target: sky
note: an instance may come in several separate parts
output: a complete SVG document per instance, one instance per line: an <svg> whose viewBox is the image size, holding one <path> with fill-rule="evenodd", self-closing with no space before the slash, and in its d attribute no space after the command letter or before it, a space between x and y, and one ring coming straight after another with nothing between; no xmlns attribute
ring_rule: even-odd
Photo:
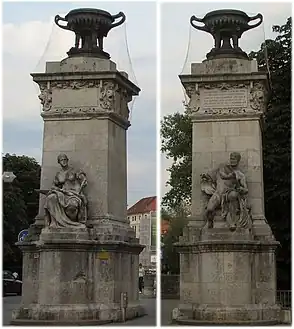
<svg viewBox="0 0 294 329"><path fill-rule="evenodd" d="M156 4L148 2L4 2L2 8L3 46L2 50L3 66L3 153L7 153L34 157L40 164L42 153L43 121L40 115L41 111L41 105L38 98L40 88L32 81L31 72L45 72L45 61L59 61L67 57L66 53L74 43L74 33L60 29L54 22L55 15L65 16L72 9L83 7L98 8L109 11L113 15L123 10L127 18L124 24L110 31L108 36L104 42L104 50L110 53L112 59L117 65L117 69L128 72L130 80L136 83L141 89L141 93L129 105L131 112L131 126L128 131L128 207L143 197L156 195ZM142 19L138 13L143 13L146 18L142 25Z"/></svg>
<svg viewBox="0 0 294 329"><path fill-rule="evenodd" d="M82 7L94 7L106 10L113 14L123 11L128 20L121 26L112 30L105 42L105 50L111 54L111 58L117 65L118 69L126 71L130 79L139 85L141 92L130 105L131 111L131 126L128 131L128 205L130 206L143 197L156 195L156 136L159 125L156 121L156 60L160 55L160 114L161 118L165 115L184 110L183 106L184 94L178 75L182 73L189 73L191 63L204 61L206 53L213 47L213 39L209 34L193 29L188 21L192 15L202 17L211 10L227 8L243 10L250 15L262 13L264 20L261 26L243 34L240 43L241 48L246 51L257 50L265 38L275 38L276 34L271 31L272 24L283 24L291 14L291 2L254 3L220 2L185 2L161 3L160 28L160 50L156 50L156 2L106 2L3 2L3 10L3 121L3 152L32 156L41 162L43 123L41 116L41 105L38 99L39 89L30 76L30 72L45 72L45 61L60 61L66 57L66 53L74 41L74 34L59 28L54 24L54 15L63 16L72 9ZM166 183L168 176L166 169L172 164L161 154L160 175L161 196L167 191Z"/></svg>
<svg viewBox="0 0 294 329"><path fill-rule="evenodd" d="M267 38L274 38L278 35L272 32L272 25L280 25L285 24L287 19L292 13L291 2L254 3L252 2L242 3L235 2L225 3L227 2L175 3L163 3L161 7L161 57L160 61L161 65L161 86L160 90L161 98L161 119L166 115L178 112L184 112L183 102L185 99L183 88L178 77L179 74L190 74L191 62L201 62L206 59L206 55L213 46L213 37L207 33L194 29L190 24L190 17L194 15L201 18L210 11L218 9L235 9L245 11L250 17L260 12L263 16L263 23L258 27L244 33L240 41L240 47L248 53L253 50L258 51L262 42ZM162 154L160 159L161 163L160 167L161 177L161 197L169 190L166 185L169 175L166 169L173 163Z"/></svg>

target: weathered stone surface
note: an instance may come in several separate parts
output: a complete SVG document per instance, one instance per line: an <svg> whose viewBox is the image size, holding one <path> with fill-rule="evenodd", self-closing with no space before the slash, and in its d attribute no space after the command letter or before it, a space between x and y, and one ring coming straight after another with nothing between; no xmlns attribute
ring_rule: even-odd
<svg viewBox="0 0 294 329"><path fill-rule="evenodd" d="M73 166L83 169L87 174L88 181L87 192L89 203L89 221L92 223L102 216L107 216L111 214L118 221L126 222L126 188L127 182L126 173L127 169L126 158L126 130L129 125L128 118L129 114L128 105L134 95L137 95L140 89L128 80L126 73L117 71L114 63L106 59L94 58L72 57L59 62L47 63L46 73L32 74L35 82L39 85L41 93L39 97L43 106L44 132L41 183L41 189L49 189L56 170L56 164L54 160L60 152L66 153L71 160ZM44 196L40 196L39 216L40 220L44 217Z"/></svg>
<svg viewBox="0 0 294 329"><path fill-rule="evenodd" d="M60 62L46 62L46 72L50 73L73 72L87 72L108 71L116 71L116 64L110 60L106 59L102 59L90 57L85 57L81 56L81 57L66 58Z"/></svg>
<svg viewBox="0 0 294 329"><path fill-rule="evenodd" d="M143 247L137 243L131 243L116 241L112 238L105 242L93 240L93 229L57 228L48 228L43 229L38 242L34 244L26 243L20 245L24 254L25 268L23 286L23 296L21 307L12 314L16 324L23 320L47 320L65 322L74 321L81 324L85 321L121 321L122 313L120 303L121 293L126 292L128 297L129 305L126 310L128 318L143 315L144 311L140 305L138 299L137 281L138 277L138 260L139 254Z"/></svg>
<svg viewBox="0 0 294 329"><path fill-rule="evenodd" d="M218 59L206 60L201 63L191 63L191 74L199 75L219 73L219 74L234 73L245 73L257 72L258 67L256 61L249 61L245 59L229 58L222 58Z"/></svg>
<svg viewBox="0 0 294 329"><path fill-rule="evenodd" d="M239 321L254 321L259 322L278 321L280 309L276 304L275 267L275 250L278 245L276 241L254 241L251 231L243 229L238 229L233 233L226 228L203 229L197 242L188 241L178 243L180 254L181 265L180 286L180 303L178 320L189 320L220 323L224 321L230 322Z"/></svg>
<svg viewBox="0 0 294 329"><path fill-rule="evenodd" d="M39 85L40 93L39 98L43 107L41 115L44 121L43 155L40 187L41 191L38 214L35 223L30 227L28 240L19 245L23 253L23 294L20 308L14 311L12 323L18 325L93 325L121 321L125 310L127 320L145 313L138 300L138 274L139 254L143 249L130 226L126 216L127 204L127 172L126 131L130 125L128 104L141 90L129 80L126 73L117 71L114 63L107 59L74 56L59 62L50 62L46 64L46 72L33 74L33 80ZM87 186L84 191L87 199L85 222L81 228L44 226L46 198L46 190L50 190L57 170L56 157L61 153L66 153L72 167L81 169L87 176ZM121 301L121 293L127 293L128 303L124 311Z"/></svg>
<svg viewBox="0 0 294 329"><path fill-rule="evenodd" d="M189 222L176 246L180 254L180 305L173 313L173 318L181 324L199 325L204 324L273 324L280 321L280 308L276 304L276 276L275 251L278 245L265 218L264 211L264 202L262 144L261 124L267 101L268 86L266 74L257 70L257 62L245 59L227 58L205 60L201 63L191 63L191 74L179 76L189 98L186 108L191 117L193 126L192 147L192 214ZM248 186L248 211L252 217L252 224L245 228L238 228L234 231L229 230L221 216L220 210L216 210L213 229L204 226L207 222L204 217L208 200L201 191L201 181L200 174L208 172L226 162L231 152L237 152L241 155L240 170L246 178Z"/></svg>

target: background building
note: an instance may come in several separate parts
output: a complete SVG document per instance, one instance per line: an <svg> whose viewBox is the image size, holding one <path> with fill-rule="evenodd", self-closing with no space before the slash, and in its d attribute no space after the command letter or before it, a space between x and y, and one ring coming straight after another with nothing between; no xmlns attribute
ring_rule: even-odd
<svg viewBox="0 0 294 329"><path fill-rule="evenodd" d="M146 246L139 257L139 260L145 268L156 268L156 202L156 196L150 196L152 197L147 197L140 200L135 204L129 208L127 212L130 225L135 231L137 239L138 237L141 244Z"/></svg>

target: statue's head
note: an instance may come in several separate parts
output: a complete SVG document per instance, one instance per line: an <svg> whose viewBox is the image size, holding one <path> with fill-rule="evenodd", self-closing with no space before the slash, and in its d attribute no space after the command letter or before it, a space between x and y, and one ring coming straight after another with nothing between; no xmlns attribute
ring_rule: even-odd
<svg viewBox="0 0 294 329"><path fill-rule="evenodd" d="M69 162L67 155L63 153L62 153L58 155L57 159L58 163L62 166L60 167L66 167L68 164L68 160Z"/></svg>
<svg viewBox="0 0 294 329"><path fill-rule="evenodd" d="M230 155L230 161L229 161L231 166L233 167L237 167L241 159L241 157L240 153L236 152L232 152Z"/></svg>

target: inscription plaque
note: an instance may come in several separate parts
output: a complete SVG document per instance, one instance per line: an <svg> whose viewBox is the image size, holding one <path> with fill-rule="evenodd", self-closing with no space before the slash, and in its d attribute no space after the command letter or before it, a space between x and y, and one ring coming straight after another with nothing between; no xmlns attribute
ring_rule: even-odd
<svg viewBox="0 0 294 329"><path fill-rule="evenodd" d="M247 89L233 89L227 90L211 89L209 90L201 90L200 95L200 100L201 108L205 108L209 109L214 108L246 108L248 104Z"/></svg>

